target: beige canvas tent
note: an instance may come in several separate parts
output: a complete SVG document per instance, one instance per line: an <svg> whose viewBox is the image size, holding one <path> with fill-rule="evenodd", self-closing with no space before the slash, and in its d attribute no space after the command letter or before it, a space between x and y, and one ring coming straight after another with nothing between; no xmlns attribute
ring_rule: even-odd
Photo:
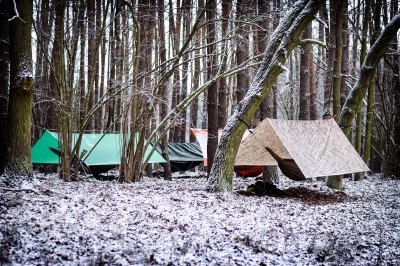
<svg viewBox="0 0 400 266"><path fill-rule="evenodd" d="M267 118L254 129L253 134L250 134L240 145L236 159L235 165L278 165L278 161L271 154L268 149L283 160L288 162L292 161L295 167L303 177L296 180L321 176L336 175L359 172L370 171L341 130L334 119L305 121L295 120L280 120ZM283 173L284 172L280 164Z"/></svg>

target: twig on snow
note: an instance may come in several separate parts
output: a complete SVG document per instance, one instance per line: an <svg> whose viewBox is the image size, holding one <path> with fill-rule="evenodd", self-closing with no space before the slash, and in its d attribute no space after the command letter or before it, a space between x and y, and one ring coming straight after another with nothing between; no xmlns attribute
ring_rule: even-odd
<svg viewBox="0 0 400 266"><path fill-rule="evenodd" d="M32 192L39 195L42 194L39 191L31 188L23 188L17 189L19 188L10 188L0 187L1 190L9 191L20 192L26 191L27 192Z"/></svg>

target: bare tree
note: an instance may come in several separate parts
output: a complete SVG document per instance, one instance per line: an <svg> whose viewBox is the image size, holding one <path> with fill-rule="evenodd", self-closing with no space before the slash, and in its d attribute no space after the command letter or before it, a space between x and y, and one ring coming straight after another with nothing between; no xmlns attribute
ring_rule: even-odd
<svg viewBox="0 0 400 266"><path fill-rule="evenodd" d="M342 127L344 134L348 135L350 130L350 126L355 116L356 112L360 107L363 99L368 89L371 80L374 74L376 68L380 60L384 55L393 38L395 38L400 27L400 13L399 11L386 26L376 41L370 49L367 54L361 69L361 73L348 97L342 110L338 124ZM331 187L338 189L342 187L341 181L341 177L330 177L330 179L336 178L336 180L331 181Z"/></svg>
<svg viewBox="0 0 400 266"><path fill-rule="evenodd" d="M9 14L8 10L9 8L9 1L0 1L0 25L2 25L0 28L0 150L4 151L6 146L7 130L7 118L8 101L8 97L9 65L9 20L8 22ZM0 174L4 172L5 153L1 151L0 156Z"/></svg>
<svg viewBox="0 0 400 266"><path fill-rule="evenodd" d="M208 187L209 191L228 191L232 190L232 175L234 162L241 139L245 130L253 117L261 102L271 88L277 77L283 70L287 57L294 48L301 43L300 36L303 31L311 21L325 1L317 0L308 1L304 0L296 2L288 12L272 35L263 60L250 87L249 91L239 107L231 117L223 130L209 178Z"/></svg>
<svg viewBox="0 0 400 266"><path fill-rule="evenodd" d="M218 98L218 128L222 128L225 126L227 118L228 102L227 93L228 95L227 79L224 78L219 81ZM232 9L232 0L223 0L222 3L222 38L226 38L228 32L229 24L229 20ZM224 57L228 57L228 42L226 41L223 46L221 53ZM224 71L227 67L225 59L225 63L221 66L223 67L222 71Z"/></svg>
<svg viewBox="0 0 400 266"><path fill-rule="evenodd" d="M32 27L33 1L28 0L22 0L9 4L11 5L16 4L12 8L16 13L10 13L11 19L10 23L9 40L12 44L9 48L10 57L10 74L9 79L10 89L9 96L7 126L8 132L5 152L4 175L0 177L0 183L11 186L19 186L25 180L30 180L32 177L32 167L30 138L31 134L31 115L34 86L31 39Z"/></svg>
<svg viewBox="0 0 400 266"><path fill-rule="evenodd" d="M300 101L299 120L308 120L310 116L310 97L309 99L310 91L310 77L311 77L310 73L311 51L311 44L307 44L302 47L302 51L300 61ZM308 25L303 34L303 39L312 39L312 29L311 24Z"/></svg>
<svg viewBox="0 0 400 266"><path fill-rule="evenodd" d="M207 100L208 122L207 156L207 168L208 176L214 161L215 152L217 147L218 141L218 121L217 117L218 113L218 88L217 83L213 83L208 90ZM215 25L216 11L216 0L208 0L205 7L206 8L207 28L207 55L208 59L207 68L207 77L209 80L216 75L217 66L216 45L212 43L214 43L216 39L216 29Z"/></svg>
<svg viewBox="0 0 400 266"><path fill-rule="evenodd" d="M166 47L165 34L164 15L165 9L164 4L164 0L157 0L158 16L158 22L159 30L158 28L159 48L160 52L159 53L161 62L166 62ZM171 171L171 167L169 162L168 145L169 142L167 133L162 139L161 144L162 155L166 162L163 166L164 168L164 180L172 180ZM164 92L162 96L163 101L161 103L161 109L160 118L162 119L167 116L168 108L168 94L166 88L166 84L162 89ZM163 67L160 74L161 76L165 75L165 71ZM168 130L165 126L162 130Z"/></svg>

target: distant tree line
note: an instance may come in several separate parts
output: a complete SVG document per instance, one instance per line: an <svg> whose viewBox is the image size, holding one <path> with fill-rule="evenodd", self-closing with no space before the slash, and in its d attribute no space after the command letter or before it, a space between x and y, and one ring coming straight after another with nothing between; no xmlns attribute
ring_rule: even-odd
<svg viewBox="0 0 400 266"><path fill-rule="evenodd" d="M304 1L258 0L114 0L22 0L18 1L0 0L0 150L0 170L10 176L31 176L32 166L28 159L31 146L46 129L60 132L63 151L61 178L69 181L71 159L79 150L81 138L73 146L72 133L123 133L120 181L140 181L144 171L151 176L152 170L143 153L149 142L161 143L164 158L168 161L167 142L196 141L189 128L208 128L208 172L212 169L218 142L218 130L225 127L229 117L246 104L243 100L267 56L266 49L272 45L271 38L284 22L283 18ZM315 1L315 14L308 14L307 25L300 25L302 35L289 46L280 73L249 116L249 127L254 127L266 117L289 119L319 119L329 115L339 122L346 101L362 73L362 66L369 51L389 23L398 13L398 1L368 0ZM373 172L381 172L388 176L400 176L400 88L398 39L396 34L377 62L355 116L348 124L343 125L350 140ZM276 176L276 167L264 167L264 178L273 182ZM164 166L164 178L171 179L171 172L168 163ZM364 175L358 174L354 177L361 180ZM287 28L286 33L298 31Z"/></svg>

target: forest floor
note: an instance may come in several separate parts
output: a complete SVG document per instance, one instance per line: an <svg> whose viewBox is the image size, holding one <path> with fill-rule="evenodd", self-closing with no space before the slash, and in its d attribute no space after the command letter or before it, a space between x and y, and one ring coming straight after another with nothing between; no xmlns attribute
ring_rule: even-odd
<svg viewBox="0 0 400 266"><path fill-rule="evenodd" d="M222 265L400 265L400 181L373 176L358 182L344 179L344 191L335 191L327 188L323 181L307 182L294 182L282 177L278 188L291 193L291 197L246 196L235 193L209 193L204 190L206 178L175 178L171 181L145 178L142 182L131 184L120 184L116 182L92 181L65 183L53 175L36 174L37 180L36 188L40 193L0 191L0 265ZM234 178L234 190L244 189L256 179Z"/></svg>

